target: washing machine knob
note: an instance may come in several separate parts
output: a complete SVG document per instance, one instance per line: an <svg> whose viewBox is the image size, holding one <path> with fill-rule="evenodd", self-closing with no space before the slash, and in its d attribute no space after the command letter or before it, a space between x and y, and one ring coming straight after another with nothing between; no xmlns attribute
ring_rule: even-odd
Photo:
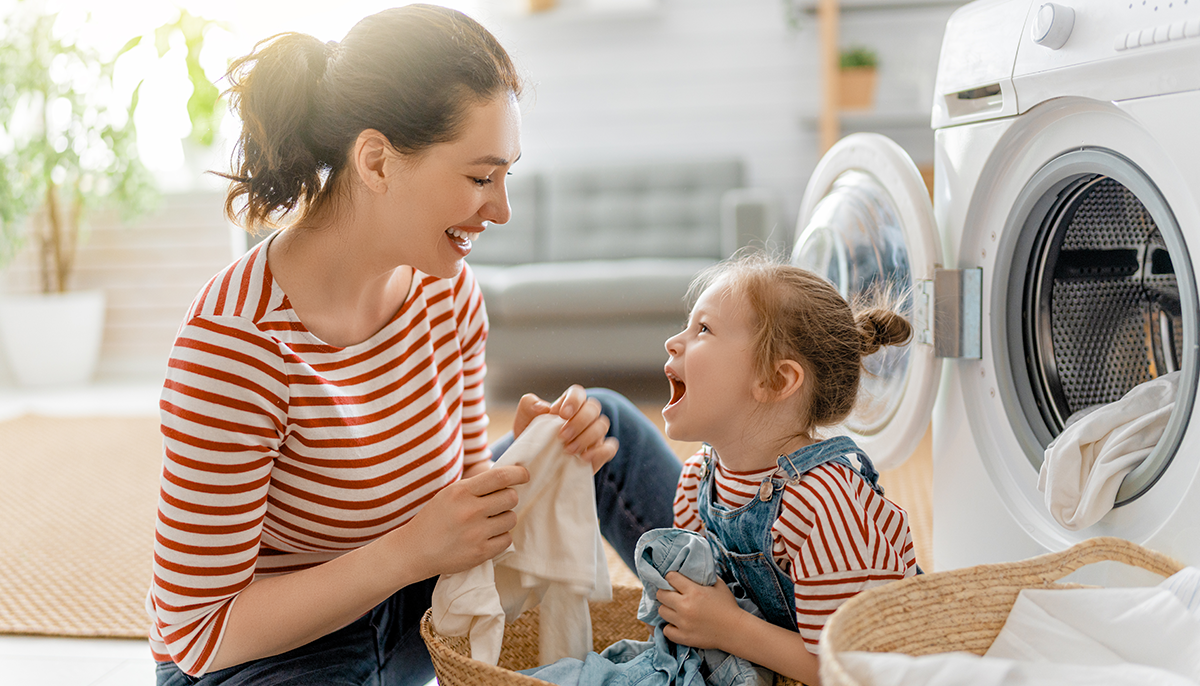
<svg viewBox="0 0 1200 686"><path fill-rule="evenodd" d="M1041 5L1036 14L1031 33L1035 43L1056 50L1062 47L1067 41L1073 28L1075 11L1069 7L1055 3L1046 3Z"/></svg>

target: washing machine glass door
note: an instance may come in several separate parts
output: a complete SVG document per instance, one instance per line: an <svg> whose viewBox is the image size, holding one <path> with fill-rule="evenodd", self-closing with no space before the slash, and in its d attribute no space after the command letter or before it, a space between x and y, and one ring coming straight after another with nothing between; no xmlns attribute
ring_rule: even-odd
<svg viewBox="0 0 1200 686"><path fill-rule="evenodd" d="M940 250L929 193L916 166L905 151L888 138L877 134L861 133L842 138L821 160L808 183L799 217L791 262L826 277L851 304L874 301L889 304L916 325L918 281L931 281ZM852 436L881 470L896 467L910 456L928 428L941 370L932 345L919 341L916 335L906 346L883 348L866 359L857 408L838 430Z"/></svg>

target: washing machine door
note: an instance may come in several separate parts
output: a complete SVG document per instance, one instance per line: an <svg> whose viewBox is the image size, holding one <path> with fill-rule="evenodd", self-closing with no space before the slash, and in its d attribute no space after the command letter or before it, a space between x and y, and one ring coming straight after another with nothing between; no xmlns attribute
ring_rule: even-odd
<svg viewBox="0 0 1200 686"><path fill-rule="evenodd" d="M942 368L929 339L918 332L927 330L926 285L932 283L940 248L929 194L916 166L906 152L886 136L870 133L855 133L836 143L819 163L807 186L798 220L792 263L825 276L851 304L873 294L907 317L918 333L905 346L884 348L865 359L858 406L838 430L851 436L881 470L897 467L911 455L928 428Z"/></svg>

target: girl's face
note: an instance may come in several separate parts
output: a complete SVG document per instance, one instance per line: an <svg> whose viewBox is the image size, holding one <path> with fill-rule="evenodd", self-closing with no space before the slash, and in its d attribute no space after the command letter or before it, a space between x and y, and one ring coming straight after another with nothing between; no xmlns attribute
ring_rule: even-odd
<svg viewBox="0 0 1200 686"><path fill-rule="evenodd" d="M665 348L670 356L664 370L673 390L670 402L662 411L667 435L674 440L706 442L718 448L742 440L757 405L754 393L757 383L752 351L754 333L749 305L744 295L728 288L721 279L703 291L690 314L687 328L666 341Z"/></svg>
<svg viewBox="0 0 1200 686"><path fill-rule="evenodd" d="M509 169L520 155L520 111L514 97L500 97L469 108L462 136L455 141L435 145L417 155L398 160L397 182L388 186L388 224L399 227L401 235L391 232L384 240L402 253L398 262L410 265L430 275L445 278L456 277L474 242L489 224L505 224L511 216L507 198L506 179Z"/></svg>

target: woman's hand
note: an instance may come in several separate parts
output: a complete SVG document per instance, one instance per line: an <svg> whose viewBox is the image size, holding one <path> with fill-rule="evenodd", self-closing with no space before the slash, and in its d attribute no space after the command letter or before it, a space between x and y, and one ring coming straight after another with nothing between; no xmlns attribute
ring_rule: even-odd
<svg viewBox="0 0 1200 686"><path fill-rule="evenodd" d="M614 457L618 446L617 439L606 436L609 429L609 419L602 414L600 403L593 399L587 398L585 390L580 385L572 385L551 405L534 394L525 394L519 401L513 428L514 437L519 436L536 416L553 412L567 421L560 433L566 451L590 463L594 473Z"/></svg>
<svg viewBox="0 0 1200 686"><path fill-rule="evenodd" d="M396 531L411 535L430 564L425 578L469 569L503 552L512 542L511 530L516 524L516 515L512 511L518 501L517 492L511 487L529 481L529 472L523 466L511 465L489 469L476 476L465 478L438 491L410 522ZM414 555L418 551L410 549L401 551L405 555Z"/></svg>
<svg viewBox="0 0 1200 686"><path fill-rule="evenodd" d="M677 644L702 649L714 648L728 651L727 641L740 616L746 612L740 607L726 584L719 577L714 587L698 584L679 572L668 572L665 578L675 590L658 590L655 596L660 603L659 614L668 624L664 629L664 636Z"/></svg>

